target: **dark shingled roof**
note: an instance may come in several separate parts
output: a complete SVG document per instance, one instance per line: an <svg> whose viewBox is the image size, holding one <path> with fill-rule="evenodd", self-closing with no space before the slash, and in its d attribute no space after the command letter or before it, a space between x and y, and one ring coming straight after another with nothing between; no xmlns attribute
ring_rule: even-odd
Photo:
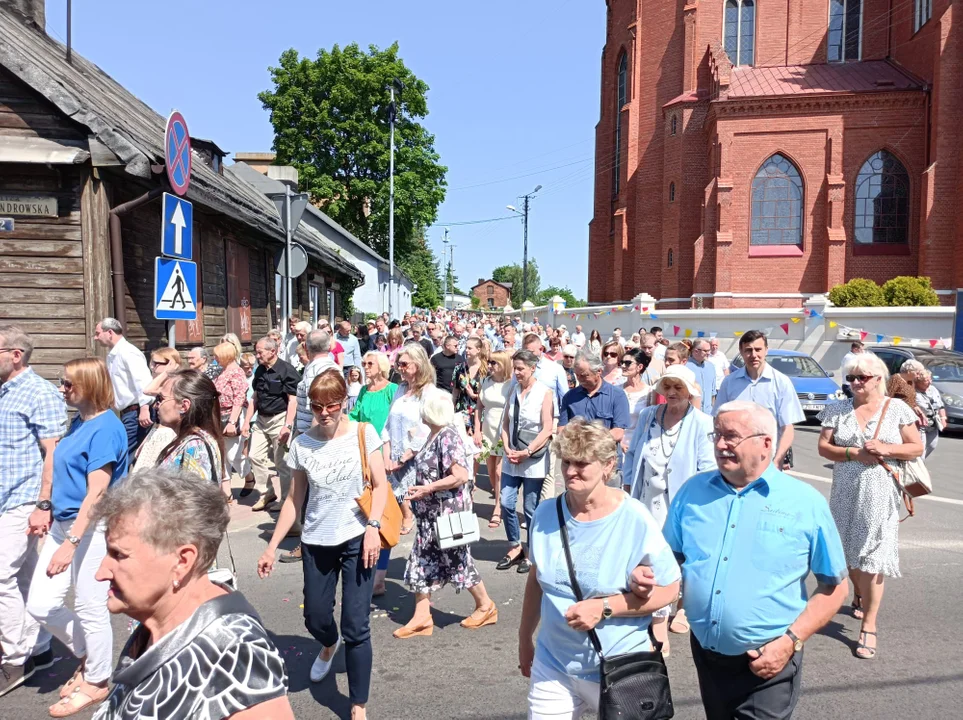
<svg viewBox="0 0 963 720"><path fill-rule="evenodd" d="M44 33L25 25L20 17L0 4L0 65L45 98L72 120L89 129L90 133L117 156L131 175L148 180L156 179L150 166L163 164L166 120L95 65L73 51L71 64L65 60L66 47ZM235 219L271 240L284 243L284 232L274 204L257 189L231 173L218 174L198 159L193 165L188 199ZM363 275L355 266L329 249L318 232L302 224L294 238L311 254L337 272L363 280Z"/></svg>

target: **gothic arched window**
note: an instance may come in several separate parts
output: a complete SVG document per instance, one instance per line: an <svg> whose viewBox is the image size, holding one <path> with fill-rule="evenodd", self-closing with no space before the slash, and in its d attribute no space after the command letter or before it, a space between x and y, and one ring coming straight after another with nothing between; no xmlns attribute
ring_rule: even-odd
<svg viewBox="0 0 963 720"><path fill-rule="evenodd" d="M754 65L755 16L755 0L726 0L724 12L724 48L733 65Z"/></svg>
<svg viewBox="0 0 963 720"><path fill-rule="evenodd" d="M803 184L801 176L797 169L786 157L778 153L771 156L764 162L752 182L751 195L751 245L773 246L778 245L802 245L802 210Z"/></svg>
<svg viewBox="0 0 963 720"><path fill-rule="evenodd" d="M614 141L615 141L613 171L613 195L617 195L620 191L621 175L621 121L622 109L627 100L626 94L627 84L627 55L623 52L620 58L618 66L617 102Z"/></svg>
<svg viewBox="0 0 963 720"><path fill-rule="evenodd" d="M863 245L875 243L890 244L907 244L909 240L910 188L908 172L900 161L888 151L880 150L869 157L863 165L857 177L855 187L855 199L854 238L856 243Z"/></svg>

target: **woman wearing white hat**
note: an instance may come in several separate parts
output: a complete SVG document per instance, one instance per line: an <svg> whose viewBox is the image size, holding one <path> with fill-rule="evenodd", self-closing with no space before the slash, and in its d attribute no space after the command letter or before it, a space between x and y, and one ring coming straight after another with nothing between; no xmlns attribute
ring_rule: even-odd
<svg viewBox="0 0 963 720"><path fill-rule="evenodd" d="M655 386L655 392L665 397L665 404L647 407L642 411L630 445L623 462L623 480L626 491L645 505L661 527L667 515L670 503L684 483L696 473L716 468L713 444L709 437L714 429L712 417L693 406L691 400L701 394L693 372L685 366L674 365L667 368ZM663 643L663 654L669 654L666 622L671 608L666 607L654 614L652 629L655 639ZM687 633L689 627L681 608L670 625L673 632Z"/></svg>

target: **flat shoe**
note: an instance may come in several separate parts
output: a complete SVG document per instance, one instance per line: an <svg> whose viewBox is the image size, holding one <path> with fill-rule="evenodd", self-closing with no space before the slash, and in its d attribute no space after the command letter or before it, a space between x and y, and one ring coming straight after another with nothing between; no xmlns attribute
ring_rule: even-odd
<svg viewBox="0 0 963 720"><path fill-rule="evenodd" d="M429 624L416 628L408 628L407 626L403 626L395 631L394 630L393 637L400 639L405 639L416 636L431 636L433 631L433 622L429 622Z"/></svg>
<svg viewBox="0 0 963 720"><path fill-rule="evenodd" d="M252 511L257 512L266 510L277 500L276 496L262 495L260 499L251 507Z"/></svg>
<svg viewBox="0 0 963 720"><path fill-rule="evenodd" d="M237 496L241 498L246 497L252 493L256 485L256 481L252 481L249 483L245 482L244 486L239 492Z"/></svg>
<svg viewBox="0 0 963 720"><path fill-rule="evenodd" d="M500 514L496 513L497 514L493 514L487 526L491 529L496 529L501 525L502 521Z"/></svg>
<svg viewBox="0 0 963 720"><path fill-rule="evenodd" d="M524 557L524 553L520 552L513 557L507 554L496 566L496 570L506 570L520 563Z"/></svg>
<svg viewBox="0 0 963 720"><path fill-rule="evenodd" d="M685 619L676 617L671 620L668 628L669 632L676 634L687 634L690 630L689 623Z"/></svg>
<svg viewBox="0 0 963 720"><path fill-rule="evenodd" d="M498 612L497 607L493 601L491 605L481 616L476 618L474 613L460 622L461 626L468 629L475 630L487 625L492 625L497 623L498 617Z"/></svg>
<svg viewBox="0 0 963 720"><path fill-rule="evenodd" d="M60 698L65 698L72 694L84 681L83 674L83 665L82 663L62 687L59 693Z"/></svg>
<svg viewBox="0 0 963 720"><path fill-rule="evenodd" d="M342 643L342 637L339 635L332 653L329 660L325 661L321 658L322 650L314 661L310 670L310 681L317 683L324 679L330 671L338 651Z"/></svg>
<svg viewBox="0 0 963 720"><path fill-rule="evenodd" d="M524 558L518 565L516 572L519 574L527 574L530 572L532 565L531 561L527 558Z"/></svg>

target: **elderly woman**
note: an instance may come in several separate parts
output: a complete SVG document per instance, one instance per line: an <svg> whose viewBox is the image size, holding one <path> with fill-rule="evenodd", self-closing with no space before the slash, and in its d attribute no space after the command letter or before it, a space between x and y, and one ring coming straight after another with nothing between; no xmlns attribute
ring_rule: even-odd
<svg viewBox="0 0 963 720"><path fill-rule="evenodd" d="M243 453L245 443L240 434L240 421L247 403L248 381L245 372L238 363L239 354L235 345L227 340L214 347L214 355L224 370L213 383L219 394L219 404L221 427L224 440L225 478L230 480L232 471L244 478L249 471L249 462Z"/></svg>
<svg viewBox="0 0 963 720"><path fill-rule="evenodd" d="M504 412L511 390L511 358L508 352L500 351L492 354L488 363L488 376L483 380L474 418L474 444L487 453L486 462L488 474L495 503L489 523L489 528L497 528L501 523L500 493L503 452L500 445L500 435Z"/></svg>
<svg viewBox="0 0 963 720"><path fill-rule="evenodd" d="M830 507L842 541L854 590L853 608L855 618L863 620L855 655L861 659L873 659L877 652L877 617L883 593L885 577L899 577L898 534L901 493L890 470L899 472L901 462L919 457L923 451L916 415L902 400L886 398L887 369L882 360L873 353L865 352L853 356L844 366L843 373L853 392L853 397L828 406L819 415L822 425L818 446L819 455L834 463Z"/></svg>
<svg viewBox="0 0 963 720"><path fill-rule="evenodd" d="M52 523L39 556L29 588L26 611L81 661L80 667L61 689L59 701L48 709L51 717L68 717L99 703L107 697L112 665L112 631L107 607L108 585L95 576L106 551L104 530L91 512L107 488L126 476L128 465L128 441L123 424L111 410L115 398L105 362L97 357L67 361L60 382L65 402L77 411L66 434L59 442L53 454ZM73 611L66 606L65 600L70 589L73 593Z"/></svg>
<svg viewBox="0 0 963 720"><path fill-rule="evenodd" d="M161 452L175 438L175 432L157 422L157 404L156 399L151 407L151 415L155 423L144 440L137 449L134 456L131 460L131 469L138 469L154 467ZM149 365L153 376L151 381L144 389L144 394L156 398L167 378L167 373L181 368L181 359L177 350L169 347L163 347L152 351Z"/></svg>
<svg viewBox="0 0 963 720"><path fill-rule="evenodd" d="M615 340L611 340L603 345L601 353L601 357L603 364L602 376L604 381L616 386L622 385L625 381L622 372L621 365L621 361L624 355L624 350L621 344Z"/></svg>
<svg viewBox="0 0 963 720"><path fill-rule="evenodd" d="M917 405L915 383L924 367L919 361L912 359L905 361L900 367L900 372L890 377L886 385L886 393L889 397L903 401L917 415L921 427L924 421L922 410Z"/></svg>
<svg viewBox="0 0 963 720"><path fill-rule="evenodd" d="M388 488L381 452L381 441L371 425L350 421L344 411L347 389L341 369L327 369L314 380L308 393L317 423L292 441L289 463L293 470L291 492L286 496L271 540L258 562L258 573L263 579L273 571L278 546L292 528L304 506L304 520L301 535L305 626L322 647L310 670L310 681L319 683L331 670L338 648L344 643L352 720L365 719L371 679L372 655L369 620L374 568L382 545L379 530L387 499ZM369 481L371 488L370 518L365 517L357 501ZM334 615L338 578L342 583L340 633ZM367 460L369 477L365 478L363 451Z"/></svg>
<svg viewBox="0 0 963 720"><path fill-rule="evenodd" d="M94 516L106 529L107 556L102 561L96 577L110 590L106 605L111 613L127 615L140 623L126 642L113 677L115 684L107 700L94 715L94 720L228 718L235 720L294 718L287 696L287 679L284 662L257 614L241 594L211 582L207 572L214 561L229 520L229 510L215 485L197 482L193 476L168 469L141 470L108 491L96 506Z"/></svg>
<svg viewBox="0 0 963 720"><path fill-rule="evenodd" d="M455 421L453 402L450 394L438 391L430 394L423 403L422 418L430 430L429 438L414 460L416 475L415 484L408 489L408 496L416 521L416 534L405 572L405 583L415 595L414 613L408 623L394 632L394 637L403 639L421 635L431 635L433 630L430 599L432 593L449 584L460 590L467 589L475 601L475 611L461 622L462 628L475 629L497 623L498 609L488 594L473 561L468 544L446 549L440 549L435 523L441 515L472 511L472 484L469 479L468 458L459 431L452 426Z"/></svg>
<svg viewBox="0 0 963 720"><path fill-rule="evenodd" d="M924 458L929 456L935 450L939 437L939 432L946 426L947 420L945 407L940 393L932 384L932 373L925 369L919 372L915 384L917 405L925 419L925 424L922 428L925 444L925 451Z"/></svg>
<svg viewBox="0 0 963 720"><path fill-rule="evenodd" d="M574 720L586 712L596 712L599 698L599 659L588 634L594 630L606 657L651 649L648 630L651 613L678 598L680 570L657 524L639 501L624 494L620 488L606 487L616 465L616 441L602 425L576 418L560 429L553 448L561 460L566 491L553 502L542 503L535 515L531 533L531 558L535 571L528 576L519 631L519 666L523 675L532 679L528 699L529 717ZM631 573L641 564L651 567L656 587L645 602L627 590ZM582 599L578 601L572 588L563 545L563 522ZM533 643L534 630L539 627L537 646Z"/></svg>
<svg viewBox="0 0 963 720"><path fill-rule="evenodd" d="M693 475L716 467L713 444L709 437L714 429L712 417L692 405L691 400L697 392L694 373L686 366L676 365L668 368L655 386L655 391L666 399L666 403L645 408L640 415L639 422L623 463L623 481L626 491L645 505L661 528L668 514L669 506L680 488ZM678 633L686 633L689 627L682 608L667 626L671 608L665 607L654 614L652 629L655 639L663 644L665 654L669 654L668 629Z"/></svg>
<svg viewBox="0 0 963 720"><path fill-rule="evenodd" d="M502 471L501 501L507 538L511 547L505 557L496 565L496 569L505 570L517 565L517 573L528 573L531 566L521 543L520 527L516 511L519 489L523 491L523 509L529 534L542 485L548 472L549 454L546 449L552 434L554 417L553 394L548 386L536 380L535 371L539 357L527 350L519 350L513 356L513 370L516 383L513 387L504 412L501 435L505 459Z"/></svg>

